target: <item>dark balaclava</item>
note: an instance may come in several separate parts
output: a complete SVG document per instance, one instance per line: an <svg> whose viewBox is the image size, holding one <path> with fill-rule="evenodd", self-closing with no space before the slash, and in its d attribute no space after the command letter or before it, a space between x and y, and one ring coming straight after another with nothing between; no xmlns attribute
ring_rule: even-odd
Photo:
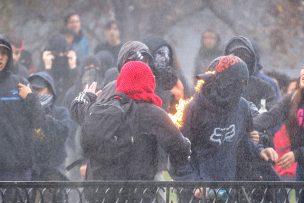
<svg viewBox="0 0 304 203"><path fill-rule="evenodd" d="M105 72L111 68L115 66L114 61L113 53L112 55L110 52L106 51L102 50L104 51L100 51L97 53L95 55L99 61L100 65L101 65L102 69L104 69Z"/></svg>
<svg viewBox="0 0 304 203"><path fill-rule="evenodd" d="M52 65L52 69L53 67L54 71L60 71L60 72L64 71L68 71L69 69L68 63L68 59L66 55L59 55L62 53L67 53L68 49L68 45L64 36L60 34L56 34L50 38L47 45L46 50L51 51L55 58L54 59Z"/></svg>
<svg viewBox="0 0 304 203"><path fill-rule="evenodd" d="M97 88L100 89L104 81L105 67L101 67L101 66L97 57L95 56L90 56L86 58L85 58L83 62L82 69L81 82L82 88L86 86L87 84L89 85L94 82L97 82Z"/></svg>
<svg viewBox="0 0 304 203"><path fill-rule="evenodd" d="M249 79L249 75L247 67L245 63L239 58L233 55L229 55L227 56L223 56L219 57L212 61L212 62L209 66L209 70L214 72L213 79L208 82L201 90L200 94L202 94L213 104L223 109L230 109L234 107L239 101L241 97L243 91Z"/></svg>
<svg viewBox="0 0 304 203"><path fill-rule="evenodd" d="M8 55L8 59L7 63L5 67L1 72L0 70L0 81L4 81L2 80L7 77L12 69L13 64L12 49L10 43L8 42L9 41L3 38L0 38L0 44L1 50L2 48L4 52L5 50Z"/></svg>
<svg viewBox="0 0 304 203"><path fill-rule="evenodd" d="M225 55L229 55L232 54L239 57L240 58L247 64L248 70L250 75L252 75L256 72L257 66L257 58L252 44L250 40L244 37L240 36L241 37L235 37L230 40L226 46L225 51Z"/></svg>

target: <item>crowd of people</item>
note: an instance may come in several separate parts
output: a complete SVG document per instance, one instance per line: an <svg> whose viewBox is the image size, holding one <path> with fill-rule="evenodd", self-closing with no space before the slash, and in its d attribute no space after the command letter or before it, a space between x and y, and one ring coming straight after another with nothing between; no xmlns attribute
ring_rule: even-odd
<svg viewBox="0 0 304 203"><path fill-rule="evenodd" d="M189 85L184 75L173 46L160 36L150 34L137 41L122 42L119 24L115 21L109 21L104 28L104 42L97 45L91 55L89 40L81 27L81 19L78 13L69 13L64 20L64 28L51 36L40 56L41 64L35 64L31 52L27 50L21 37L1 35L0 42L0 167L0 181L134 180L165 180L164 171L168 171L173 180L186 181L258 181L262 180L277 181L283 180L304 181L304 68L299 75L299 79L291 79L285 74L273 71L268 73L264 72L257 43L244 36L233 37L222 49L220 37L214 30L207 30L202 34L201 47L195 59L194 78L195 83L203 80L204 84L196 92ZM176 113L179 100L192 98L184 110L182 126L175 126L168 114ZM194 192L185 190L180 198L186 200ZM145 192L147 202L153 193ZM95 195L87 195L88 199L101 198ZM195 196L199 199L200 193L195 191Z"/></svg>

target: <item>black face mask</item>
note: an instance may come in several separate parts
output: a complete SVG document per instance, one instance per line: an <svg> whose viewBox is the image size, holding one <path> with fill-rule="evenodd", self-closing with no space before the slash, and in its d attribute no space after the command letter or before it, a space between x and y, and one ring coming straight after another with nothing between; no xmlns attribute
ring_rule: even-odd
<svg viewBox="0 0 304 203"><path fill-rule="evenodd" d="M103 83L103 79L104 79L100 71L96 68L89 68L88 70L87 68L83 74L81 81L82 83L82 87L84 87L88 84L89 85L93 83L93 82L97 82L97 89L101 89Z"/></svg>
<svg viewBox="0 0 304 203"><path fill-rule="evenodd" d="M53 59L53 63L52 67L59 71L59 70L63 71L64 70L68 70L69 68L68 62L68 58L65 56L56 56L54 60Z"/></svg>
<svg viewBox="0 0 304 203"><path fill-rule="evenodd" d="M213 81L209 84L206 85L206 88L207 92L206 97L216 106L218 106L224 109L230 109L237 105L240 99L247 82L245 81L233 79L226 78L222 78L218 77Z"/></svg>

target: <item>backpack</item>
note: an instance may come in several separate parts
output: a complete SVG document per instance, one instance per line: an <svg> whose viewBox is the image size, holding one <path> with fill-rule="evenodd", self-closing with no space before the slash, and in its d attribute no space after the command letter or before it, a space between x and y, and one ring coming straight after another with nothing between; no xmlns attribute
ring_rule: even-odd
<svg viewBox="0 0 304 203"><path fill-rule="evenodd" d="M89 164L88 169L90 173L90 177L94 179L100 179L106 175L112 179L119 179L124 178L122 172L125 168L132 153L133 146L136 133L134 125L135 125L136 103L124 94L120 93L117 93L109 98L106 102L94 104L89 110L89 115L86 116L82 131L82 136L81 143L85 157L89 159Z"/></svg>

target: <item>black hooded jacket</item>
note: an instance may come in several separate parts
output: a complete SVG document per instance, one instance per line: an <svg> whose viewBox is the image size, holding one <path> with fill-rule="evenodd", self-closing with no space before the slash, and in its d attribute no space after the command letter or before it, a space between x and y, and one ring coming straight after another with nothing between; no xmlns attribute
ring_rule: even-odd
<svg viewBox="0 0 304 203"><path fill-rule="evenodd" d="M248 134L252 129L252 118L248 102L241 98L241 94L244 84L241 84L242 81L248 80L248 72L244 62L238 62L222 73L217 73L195 96L187 108L184 115L184 123L181 130L184 135L189 138L192 144L191 166L186 171L192 168L191 173L178 178L184 180L222 181L231 181L235 180L237 171L236 172L238 150L239 146L243 146L252 154L257 155L262 146L256 146L249 138Z"/></svg>
<svg viewBox="0 0 304 203"><path fill-rule="evenodd" d="M73 85L74 81L77 76L77 68L71 69L70 68L68 62L68 58L65 56L55 56L55 58L52 62L52 68L49 70L45 70L44 64L42 68L42 69L48 72L53 78L54 79L57 91L57 99L56 103L58 104L62 104L63 102L64 96L67 90ZM50 51L54 54L65 53L68 51L68 46L66 41L63 35L58 34L54 34L49 40L46 47L45 51Z"/></svg>
<svg viewBox="0 0 304 203"><path fill-rule="evenodd" d="M267 109L270 109L273 104L275 103L276 99L276 95L274 91L270 85L266 82L254 76L254 74L257 70L257 62L258 58L256 56L254 49L250 40L244 37L235 37L230 40L226 46L225 51L225 55L233 54L241 58L247 65L249 72L250 76L247 87L245 89L243 95L244 98L249 101L252 102L260 109L261 105L261 100L265 98Z"/></svg>
<svg viewBox="0 0 304 203"><path fill-rule="evenodd" d="M35 178L39 180L43 180L43 175L47 173L54 173L59 170L59 166L64 162L66 155L65 149L64 147L66 139L68 136L72 126L72 121L68 110L64 107L57 106L54 104L56 99L56 91L54 82L50 75L45 72L38 72L29 78L30 83L33 79L38 78L42 79L47 82L49 90L54 94L54 98L50 107L44 108L37 102L31 104L34 104L29 107L33 110L34 118L33 118L36 124L36 129L34 133L34 137L33 158L34 162Z"/></svg>
<svg viewBox="0 0 304 203"><path fill-rule="evenodd" d="M110 67L103 65L105 66L101 66L99 59L95 56L90 56L85 58L79 71L78 76L74 83L72 87L70 87L65 95L64 102L64 106L68 108L70 108L70 106L72 102L76 97L84 88L86 84L90 85L93 82L97 82L97 87L99 90L103 88L104 81L104 77L106 70ZM95 68L88 68L89 66L93 66Z"/></svg>
<svg viewBox="0 0 304 203"><path fill-rule="evenodd" d="M28 103L31 103L31 96L25 101L19 97L17 85L20 83L27 84L27 81L19 76L12 74L11 69L13 65L12 52L12 48L6 39L0 39L0 45L8 48L8 61L4 70L0 71L0 129L1 127L0 136L0 171L17 171L30 169L32 165L32 159L31 155L32 149L33 127L33 123L30 118L32 114L30 109L28 107Z"/></svg>
<svg viewBox="0 0 304 203"><path fill-rule="evenodd" d="M162 98L163 102L163 108L167 111L169 111L173 96L170 90L176 85L177 79L181 80L182 83L184 87L184 94L185 94L187 98L189 95L189 91L188 84L180 68L174 66L177 66L175 57L177 57L174 52L170 44L167 43L164 39L159 36L155 35L148 35L143 41L149 48L150 51L153 56L155 52L159 49L159 48L164 46L169 48L170 52L170 60L169 65L166 69L162 68L154 67L155 70L154 73L156 76L156 85L157 83L156 94L158 95Z"/></svg>

